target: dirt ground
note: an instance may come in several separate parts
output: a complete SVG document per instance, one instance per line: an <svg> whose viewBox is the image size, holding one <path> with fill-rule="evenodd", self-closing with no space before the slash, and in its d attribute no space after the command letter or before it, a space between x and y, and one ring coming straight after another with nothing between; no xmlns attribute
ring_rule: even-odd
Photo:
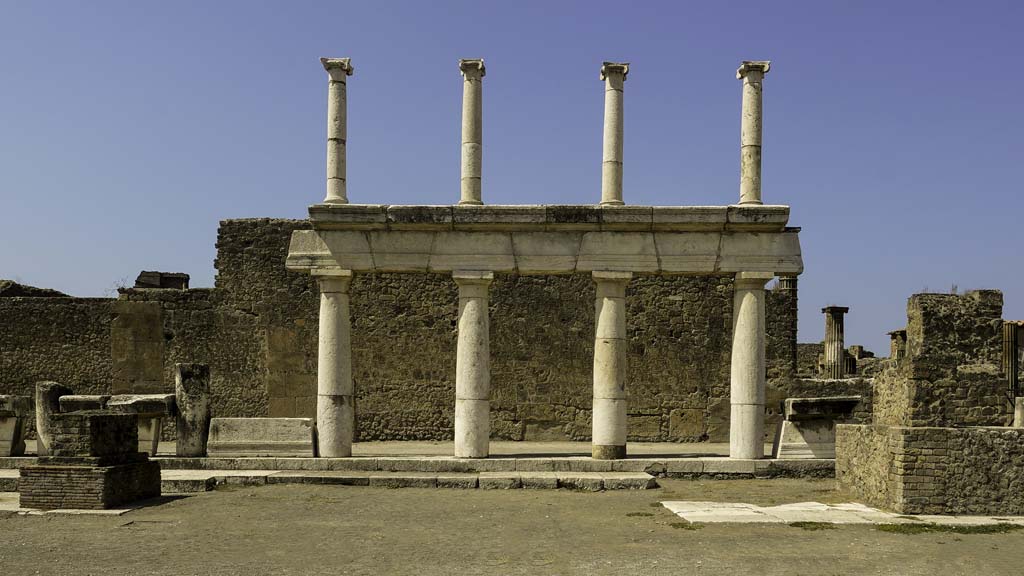
<svg viewBox="0 0 1024 576"><path fill-rule="evenodd" d="M119 516L0 516L0 574L207 575L415 574L419 576L458 574L642 574L873 575L1016 575L1024 573L1024 531L1001 534L894 534L868 526L843 526L830 530L812 531L785 525L707 525L694 529L656 503L662 500L716 500L766 505L813 500L828 502L844 501L832 488L832 480L665 480L659 490L592 493L566 491L401 489L331 486L280 485L228 488L171 501Z"/></svg>

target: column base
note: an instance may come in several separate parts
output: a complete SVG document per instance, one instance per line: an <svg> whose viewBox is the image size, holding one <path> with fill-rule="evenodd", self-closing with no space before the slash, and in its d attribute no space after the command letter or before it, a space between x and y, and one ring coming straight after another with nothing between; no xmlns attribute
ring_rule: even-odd
<svg viewBox="0 0 1024 576"><path fill-rule="evenodd" d="M317 456L322 457L350 457L352 453L352 444L354 437L354 420L353 397L345 395L331 395L319 394L317 401L317 416L316 423L317 445Z"/></svg>
<svg viewBox="0 0 1024 576"><path fill-rule="evenodd" d="M624 459L626 456L626 445L592 445L592 459L609 460Z"/></svg>
<svg viewBox="0 0 1024 576"><path fill-rule="evenodd" d="M730 459L759 459L764 458L764 404L732 404L730 418Z"/></svg>
<svg viewBox="0 0 1024 576"><path fill-rule="evenodd" d="M455 407L454 438L454 456L458 458L486 458L489 454L489 439L490 427L489 400L464 399L457 398Z"/></svg>

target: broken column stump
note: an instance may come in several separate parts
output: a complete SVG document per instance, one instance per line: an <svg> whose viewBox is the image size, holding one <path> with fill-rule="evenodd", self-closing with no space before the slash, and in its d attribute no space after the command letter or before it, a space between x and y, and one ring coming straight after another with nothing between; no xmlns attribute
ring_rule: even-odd
<svg viewBox="0 0 1024 576"><path fill-rule="evenodd" d="M21 507L41 509L105 509L160 495L160 465L137 451L138 437L137 418L136 414L118 414L105 411L82 411L62 414L53 414L51 418L51 439L48 456L40 457L37 464L21 468L19 486Z"/></svg>
<svg viewBox="0 0 1024 576"><path fill-rule="evenodd" d="M176 426L176 455L180 457L199 457L206 456L210 421L210 373L208 365L179 363L175 365L175 394L177 407Z"/></svg>
<svg viewBox="0 0 1024 576"><path fill-rule="evenodd" d="M60 412L59 400L61 396L74 394L71 389L56 382L46 381L36 383L35 392L37 447L36 452L38 456L48 456L48 450L51 440L51 434L50 429L53 416Z"/></svg>

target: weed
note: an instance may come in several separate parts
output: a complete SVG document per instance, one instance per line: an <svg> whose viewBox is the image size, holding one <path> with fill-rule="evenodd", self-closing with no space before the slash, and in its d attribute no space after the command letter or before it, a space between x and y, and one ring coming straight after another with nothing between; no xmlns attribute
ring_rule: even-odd
<svg viewBox="0 0 1024 576"><path fill-rule="evenodd" d="M788 524L791 527L799 528L801 529L810 531L827 530L835 529L836 527L834 524L826 522L800 521L792 522Z"/></svg>
<svg viewBox="0 0 1024 576"><path fill-rule="evenodd" d="M1005 533L1020 530L1024 527L1020 525L1003 523L980 525L945 525L925 523L919 524L881 524L875 527L881 531L893 533L908 534L937 533L976 534L992 534Z"/></svg>

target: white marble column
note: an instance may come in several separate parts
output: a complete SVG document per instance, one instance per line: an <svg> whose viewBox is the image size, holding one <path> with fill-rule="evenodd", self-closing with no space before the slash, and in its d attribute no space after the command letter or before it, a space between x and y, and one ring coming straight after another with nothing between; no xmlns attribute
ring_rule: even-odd
<svg viewBox="0 0 1024 576"><path fill-rule="evenodd" d="M740 459L755 459L764 457L764 421L766 364L765 357L766 327L765 318L765 283L773 277L770 273L741 273L737 274L734 282L733 335L731 358L730 457Z"/></svg>
<svg viewBox="0 0 1024 576"><path fill-rule="evenodd" d="M452 276L459 288L459 305L456 374L456 393L454 435L454 456L462 458L483 458L489 455L490 418L489 413L490 379L489 317L489 287L493 279L493 272L455 271Z"/></svg>
<svg viewBox="0 0 1024 576"><path fill-rule="evenodd" d="M600 78L605 82L605 95L602 176L602 188L601 205L624 205L622 192L623 164L623 93L624 85L629 69L629 63L604 62L601 68Z"/></svg>
<svg viewBox="0 0 1024 576"><path fill-rule="evenodd" d="M629 272L611 272L595 271L591 273L595 284L595 344L593 370L592 457L598 459L618 459L626 457L627 423L627 402L626 391L628 339L626 329L626 315L625 296L626 288L633 275Z"/></svg>
<svg viewBox="0 0 1024 576"><path fill-rule="evenodd" d="M485 75L485 68L483 59L460 59L459 66L464 79L463 91L461 168L461 196L459 204L482 205L481 181L482 163L482 79Z"/></svg>
<svg viewBox="0 0 1024 576"><path fill-rule="evenodd" d="M347 135L347 79L354 71L349 58L321 58L321 62L329 76L327 149L327 192L324 204L348 204L346 183L347 173L346 157Z"/></svg>
<svg viewBox="0 0 1024 576"><path fill-rule="evenodd" d="M323 270L314 273L320 287L321 297L319 323L317 412L316 417L319 457L351 457L354 435L354 392L351 363L351 327L349 305L349 290L352 274L350 270Z"/></svg>
<svg viewBox="0 0 1024 576"><path fill-rule="evenodd" d="M741 171L740 204L762 204L761 189L762 115L762 85L765 74L769 71L770 61L743 61L737 72L737 79L743 79L741 142Z"/></svg>

